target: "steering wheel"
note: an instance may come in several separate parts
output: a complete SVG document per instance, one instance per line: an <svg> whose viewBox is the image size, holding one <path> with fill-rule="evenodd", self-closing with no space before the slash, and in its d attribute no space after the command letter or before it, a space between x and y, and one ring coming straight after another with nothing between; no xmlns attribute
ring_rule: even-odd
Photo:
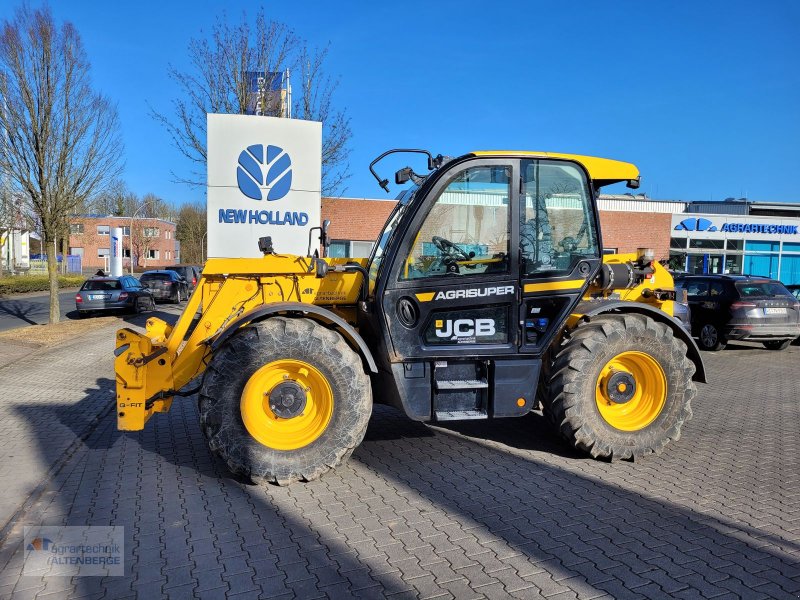
<svg viewBox="0 0 800 600"><path fill-rule="evenodd" d="M463 260L467 261L471 259L471 256L464 250L452 242L439 236L432 236L431 240L438 250L448 257L458 260Z"/></svg>
<svg viewBox="0 0 800 600"><path fill-rule="evenodd" d="M570 236L567 236L558 243L564 250L564 251L569 253L577 250L578 244L578 239L574 238Z"/></svg>

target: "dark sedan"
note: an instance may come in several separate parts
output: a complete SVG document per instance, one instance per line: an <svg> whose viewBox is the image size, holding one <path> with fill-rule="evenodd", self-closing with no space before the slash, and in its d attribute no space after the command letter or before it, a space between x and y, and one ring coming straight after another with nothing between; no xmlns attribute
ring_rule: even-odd
<svg viewBox="0 0 800 600"><path fill-rule="evenodd" d="M151 291L155 299L179 303L188 298L189 294L188 284L186 280L177 273L170 270L156 270L143 273L140 278L141 283Z"/></svg>
<svg viewBox="0 0 800 600"><path fill-rule="evenodd" d="M152 293L147 288L143 287L137 279L131 276L123 276L119 277L93 277L85 281L75 297L76 309L80 318L95 311L122 310L141 312L153 309L155 305Z"/></svg>

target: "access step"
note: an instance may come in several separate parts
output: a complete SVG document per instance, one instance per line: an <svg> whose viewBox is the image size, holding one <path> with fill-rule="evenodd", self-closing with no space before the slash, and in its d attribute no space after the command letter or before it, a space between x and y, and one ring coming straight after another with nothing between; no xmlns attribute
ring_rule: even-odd
<svg viewBox="0 0 800 600"><path fill-rule="evenodd" d="M488 417L486 412L479 410L460 410L456 411L437 411L435 413L437 421L469 420L478 419L487 419Z"/></svg>
<svg viewBox="0 0 800 600"><path fill-rule="evenodd" d="M488 389L488 382L484 379L464 379L462 380L439 380L435 381L437 390L450 390L473 389Z"/></svg>

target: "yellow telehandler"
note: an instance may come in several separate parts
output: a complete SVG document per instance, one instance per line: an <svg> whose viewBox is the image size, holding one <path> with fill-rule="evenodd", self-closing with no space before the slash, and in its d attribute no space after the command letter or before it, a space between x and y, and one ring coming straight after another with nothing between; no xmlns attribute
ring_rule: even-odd
<svg viewBox="0 0 800 600"><path fill-rule="evenodd" d="M638 188L639 174L635 165L601 158L545 152L474 152L452 159L418 149L384 152L369 168L387 192L389 183L375 174L374 165L390 153L411 152L426 154L429 173L419 176L409 166L396 172L395 182L414 184L402 192L369 258L327 258L327 221L319 229L320 248L306 256L285 255L266 237L258 241L263 258L209 259L186 309L174 325L150 317L144 334L125 328L116 333L117 419L120 430L141 430L155 413L168 411L175 397L198 396L201 427L211 447L234 472L258 482L286 483L314 479L344 461L364 437L374 401L394 406L413 419L427 422L524 416L540 404L543 412L567 442L597 458L627 459L660 452L691 416L690 403L706 374L696 344L672 314L675 295L672 278L647 248L632 254L603 255L596 197L601 186L623 182Z"/></svg>

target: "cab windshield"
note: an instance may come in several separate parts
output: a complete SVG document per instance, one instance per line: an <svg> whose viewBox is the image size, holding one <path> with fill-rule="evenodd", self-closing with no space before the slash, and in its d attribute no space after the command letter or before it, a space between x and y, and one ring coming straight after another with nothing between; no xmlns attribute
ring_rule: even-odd
<svg viewBox="0 0 800 600"><path fill-rule="evenodd" d="M377 241L370 259L369 272L369 292L373 292L379 269L385 254L385 250L390 242L396 229L396 227L405 211L419 187L416 185L401 192L397 197L397 205L389 217Z"/></svg>

